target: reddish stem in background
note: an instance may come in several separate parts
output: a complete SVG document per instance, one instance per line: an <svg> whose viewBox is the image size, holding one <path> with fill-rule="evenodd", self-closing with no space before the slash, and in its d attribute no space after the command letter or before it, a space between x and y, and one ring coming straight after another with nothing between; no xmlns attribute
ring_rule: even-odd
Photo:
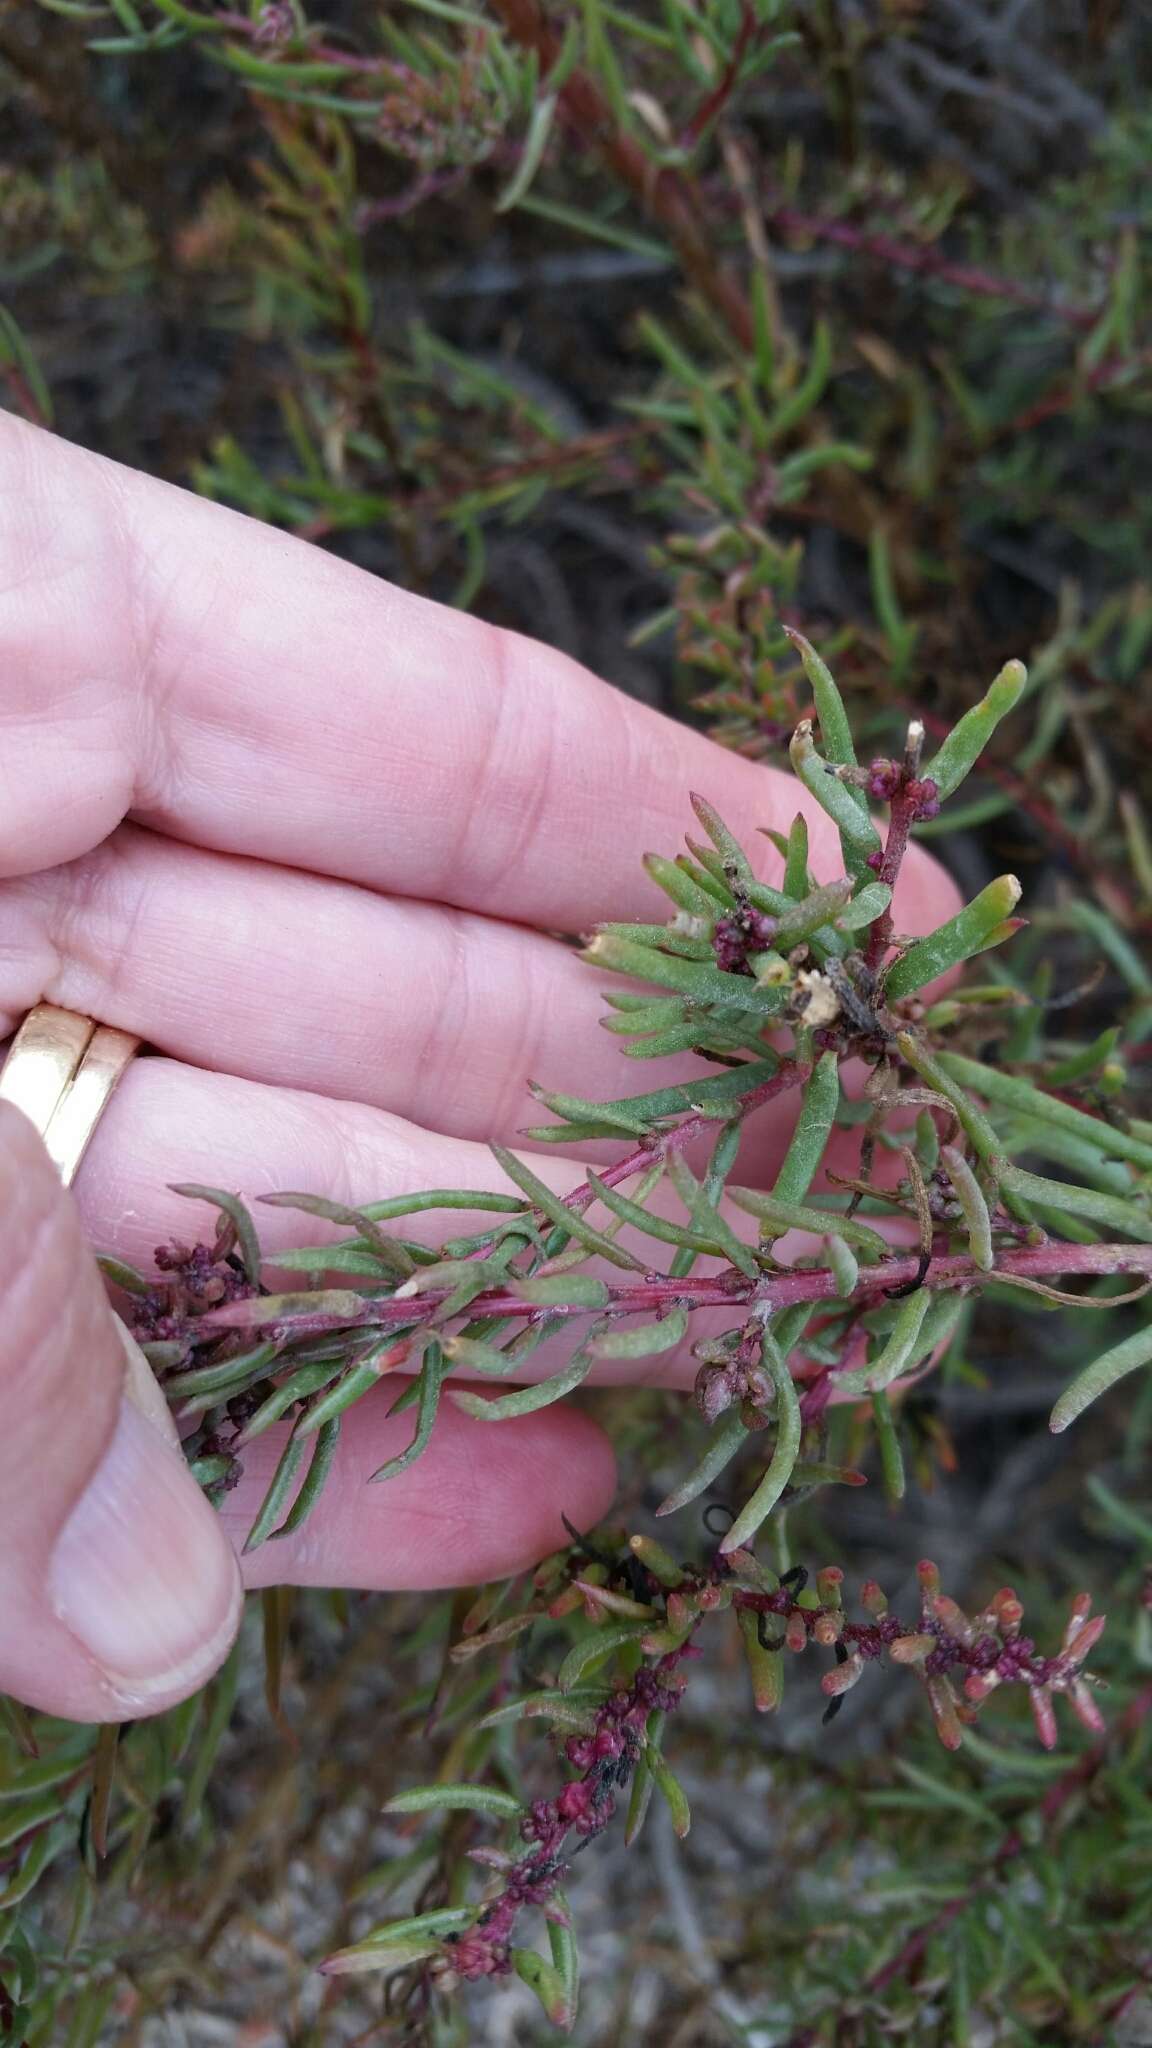
<svg viewBox="0 0 1152 2048"><path fill-rule="evenodd" d="M880 1993L896 1979L909 1976L922 1959L931 1941L946 1930L976 1898L992 1889L1006 1867L1033 1846L1014 1829L1001 1840L986 1874L964 1893L951 1900L910 1935L894 1957L872 1974L852 1999L856 2010L860 1999ZM1039 1807L1043 1834L1052 1833L1069 1803L1095 1780L1115 1749L1137 1733L1152 1714L1152 1684L1143 1687L1105 1735L1050 1787ZM814 2048L821 2035L814 2029L805 2027L790 2037L784 2048ZM840 2015L847 2024L847 2013Z"/></svg>
<svg viewBox="0 0 1152 2048"><path fill-rule="evenodd" d="M749 351L755 342L751 309L736 276L717 256L718 237L704 205L698 182L669 167L656 165L633 138L618 128L607 100L585 70L572 71L558 91L559 110L566 125L603 160L649 217L668 233L684 275L711 309L718 313L741 348ZM549 23L538 0L493 0L493 10L517 44L536 53L541 77L546 79L561 55L562 42Z"/></svg>

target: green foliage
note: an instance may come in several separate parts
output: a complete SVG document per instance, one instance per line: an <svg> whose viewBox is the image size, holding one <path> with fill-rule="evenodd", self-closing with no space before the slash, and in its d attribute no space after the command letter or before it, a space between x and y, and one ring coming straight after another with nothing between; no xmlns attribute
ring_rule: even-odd
<svg viewBox="0 0 1152 2048"><path fill-rule="evenodd" d="M577 1389L596 1361L695 1350L697 1431L661 1482L669 1515L726 1479L739 1514L692 1574L645 1534L632 1539L630 1579L605 1532L548 1564L528 1596L490 1589L456 1615L435 1712L448 1717L442 1780L404 1811L429 1814L413 1868L442 1889L358 1942L334 1928L330 1975L429 1986L438 2044L455 2024L444 1999L481 1908L466 1850L502 1821L507 1859L550 1767L529 1724L553 1715L559 1742L586 1737L608 1695L663 1667L669 1699L635 1718L628 1839L663 1802L684 1833L674 1662L715 1614L734 1620L758 1710L778 1710L791 1655L823 1647L832 1705L859 1676L849 1635L884 1619L865 1585L866 1623L847 1623L834 1576L788 1592L791 1549L815 1550L835 1493L874 1474L895 1506L946 1457L927 1385L992 1382L1005 1303L1037 1351L1056 1432L1097 1403L1067 1442L1147 1445L1152 1129L1141 1093L1152 984L1141 954L1152 906L1145 784L1149 602L1146 83L1107 21L1085 29L1074 74L1038 27L969 52L926 11L882 10L866 31L838 7L716 0L558 9L413 0L337 27L295 0L226 12L170 0L45 0L44 33L0 37L0 104L35 132L25 160L0 161L0 378L15 409L77 431L70 341L153 301L196 357L244 362L164 460L201 489L457 603L497 609L500 549L579 497L642 537L653 569L633 640L732 746L757 759L786 757L842 837L844 877L812 877L804 820L774 841L773 875L698 801L703 838L646 863L673 910L664 923L604 926L586 949L597 971L630 977L603 1022L633 1059L697 1052L700 1076L599 1103L543 1088L536 1143L618 1147L566 1201L511 1152L496 1158L514 1193L435 1189L349 1211L306 1194L275 1198L351 1234L278 1257L300 1290L192 1320L179 1339L148 1345L213 1498L275 1420L293 1425L248 1547L298 1527L325 1484L344 1415L396 1366L417 1373L411 1444L375 1477L385 1482L422 1454L444 1392L493 1425ZM809 1765L772 1754L786 1793L784 1875L867 1838L881 1869L828 1912L799 1884L776 1915L759 1878L744 1940L776 2002L747 2021L829 2044L853 2028L960 2042L1004 2023L1025 2039L1101 2038L1140 1987L1148 1904L1142 1764L1150 1645L1137 1581L1152 1535L1138 1505L1088 1480L1112 1612L1110 1733L1079 1755L1038 1759L1003 1721L977 1735L963 1717L980 1701L926 1664L924 1627L1018 1639L1004 1603L968 1621L931 1586L903 1641L948 1759L908 1735L884 1780L841 1770L835 1801ZM0 1745L0 2024L35 2043L97 2040L122 1984L115 1955L88 1933L103 1826L105 1890L203 1847L238 1661L199 1702L104 1742L8 1707ZM523 270L626 280L606 397L575 422L514 358L435 252L484 251L498 234ZM891 915L904 839L981 834L989 852L957 917L909 945ZM542 1901L544 1944L505 1957L557 2028L577 2023L576 1944L558 1893ZM197 80L229 148L151 138L139 95ZM770 1188L754 1184L755 1113L781 1095L797 1105L796 1133ZM146 389L117 359L104 384L127 393L111 452L154 459ZM260 1274L258 1228L229 1191L194 1190L221 1214L214 1251ZM550 1339L548 1378L492 1397L452 1388L451 1372L513 1381ZM29 1933L29 1903L71 1884L67 1938ZM622 1425L635 1472L668 1455L636 1405ZM945 118L926 136L913 106L945 63ZM384 1229L419 1211L441 1219L438 1251ZM519 1696L504 1657L531 1636L535 1690ZM290 1611L268 1608L277 1710ZM125 1315L150 1283L105 1261ZM1064 1591L1098 1567L1076 1554L1050 1564ZM1039 1735L1053 1736L1050 1693L1028 1687ZM1092 1728L1093 1704L1069 1662L1064 1689Z"/></svg>

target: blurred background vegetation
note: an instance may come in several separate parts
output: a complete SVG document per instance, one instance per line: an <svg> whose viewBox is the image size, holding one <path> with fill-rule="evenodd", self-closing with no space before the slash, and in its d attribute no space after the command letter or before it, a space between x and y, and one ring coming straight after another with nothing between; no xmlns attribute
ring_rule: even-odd
<svg viewBox="0 0 1152 2048"><path fill-rule="evenodd" d="M1031 662L1032 690L969 796L941 819L941 851L970 890L1006 867L1022 875L1032 926L1003 968L1040 995L1106 975L1055 1028L1076 1043L1119 1024L1137 1105L1147 1082L1152 845L1149 839L1152 363L1148 302L1152 48L1142 10L1110 0L515 0L182 5L182 0L0 0L0 384L8 407L92 448L270 519L377 573L557 644L631 692L765 759L785 746L797 699L783 616L829 653L867 740L891 740L913 708L939 728L1014 654ZM1102 1653L1112 1736L1040 1757L1009 1707L946 1758L900 1687L858 1689L830 1731L802 1682L779 1721L753 1721L739 1671L705 1670L678 1721L679 1764L699 1818L686 1846L656 1829L629 1855L611 1835L583 1858L570 1893L586 1942L581 2044L779 2044L1152 2042L1152 1845L1148 1462L1152 1398L1131 1385L1056 1444L1042 1419L1085 1341L1076 1322L1002 1298L905 1407L910 1493L895 1516L877 1488L822 1496L789 1533L795 1554L882 1579L896 1602L927 1550L958 1597L1017 1582L1041 1628L1083 1584L1114 1616ZM499 1738L469 1733L501 1672L456 1676L428 1731L450 1603L270 1595L221 1680L183 1710L125 1733L110 1793L110 1742L71 1728L0 1729L0 2034L37 2044L292 2048L384 2040L532 2045L554 2038L520 1984L424 2019L387 2014L381 1987L317 1977L316 1958L437 1882L437 1844L380 1818L382 1800L412 1777L479 1772ZM685 1414L670 1395L601 1396L624 1450L623 1521L635 1528L684 1462ZM529 1786L540 1749L497 1754Z"/></svg>

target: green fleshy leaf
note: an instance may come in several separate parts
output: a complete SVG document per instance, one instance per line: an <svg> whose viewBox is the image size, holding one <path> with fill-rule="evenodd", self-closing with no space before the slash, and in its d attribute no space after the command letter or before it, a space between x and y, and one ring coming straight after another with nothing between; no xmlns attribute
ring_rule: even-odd
<svg viewBox="0 0 1152 2048"><path fill-rule="evenodd" d="M322 1424L315 1435L313 1452L306 1475L295 1500L283 1522L272 1532L271 1541L288 1536L301 1527L319 1499L329 1475L336 1454L342 1419L338 1414Z"/></svg>
<svg viewBox="0 0 1152 2048"><path fill-rule="evenodd" d="M968 1235L969 1249L974 1262L982 1271L992 1270L994 1259L991 1219L984 1195L968 1163L957 1147L942 1147L940 1157L941 1165L947 1174L964 1220Z"/></svg>
<svg viewBox="0 0 1152 2048"><path fill-rule="evenodd" d="M697 1003L768 1017L778 1014L785 1004L788 992L783 988L764 989L746 976L728 972L708 962L683 959L608 931L599 931L580 956L590 964L673 989Z"/></svg>
<svg viewBox="0 0 1152 2048"><path fill-rule="evenodd" d="M970 772L1002 719L1015 707L1027 685L1027 670L1019 660L1009 660L997 675L983 699L960 719L931 761L922 767L922 776L936 782L942 800L951 796Z"/></svg>
<svg viewBox="0 0 1152 2048"><path fill-rule="evenodd" d="M734 1410L715 1426L704 1454L692 1472L660 1504L655 1511L658 1518L675 1512L696 1498L710 1486L748 1439L748 1433L738 1410Z"/></svg>
<svg viewBox="0 0 1152 2048"><path fill-rule="evenodd" d="M932 1296L923 1286L901 1302L891 1331L878 1356L859 1368L834 1374L835 1385L841 1390L850 1393L883 1391L896 1379L912 1369L927 1349L922 1336L923 1327Z"/></svg>
<svg viewBox="0 0 1152 2048"><path fill-rule="evenodd" d="M416 1428L412 1440L405 1450L388 1460L370 1475L372 1482L383 1482L395 1477L410 1466L422 1455L430 1440L438 1410L444 1373L444 1357L441 1345L433 1340L426 1346L421 1371L415 1385L418 1390L418 1408Z"/></svg>
<svg viewBox="0 0 1152 2048"><path fill-rule="evenodd" d="M839 1061L833 1051L825 1051L817 1062L804 1087L798 1120L774 1185L773 1198L777 1202L802 1203L822 1163L840 1100Z"/></svg>
<svg viewBox="0 0 1152 2048"><path fill-rule="evenodd" d="M727 1194L738 1207L759 1218L766 1227L765 1235L779 1236L794 1229L821 1236L832 1230L848 1244L878 1259L884 1256L891 1250L887 1241L876 1229L833 1211L795 1202L785 1202L763 1191L739 1186L728 1186Z"/></svg>
<svg viewBox="0 0 1152 2048"><path fill-rule="evenodd" d="M1015 875L1004 875L992 882L951 919L927 937L913 944L894 964L884 980L885 997L894 1001L912 994L953 967L965 961L1012 933L1006 924L1021 896L1021 886Z"/></svg>
<svg viewBox="0 0 1152 2048"><path fill-rule="evenodd" d="M1089 1406L1131 1372L1152 1363L1152 1326L1146 1326L1101 1355L1079 1374L1061 1396L1052 1410L1049 1426L1053 1433L1062 1433Z"/></svg>
<svg viewBox="0 0 1152 2048"><path fill-rule="evenodd" d="M776 1440L769 1466L755 1490L725 1535L720 1546L722 1556L749 1544L764 1521L776 1505L789 1482L798 1458L802 1429L799 1401L787 1362L767 1328L764 1333L764 1359L776 1390Z"/></svg>
<svg viewBox="0 0 1152 2048"><path fill-rule="evenodd" d="M494 1422L537 1411L563 1399L581 1384L591 1369L593 1358L588 1348L582 1348L562 1371L536 1384L520 1388L511 1394L491 1399L453 1388L450 1396L455 1406L476 1419L487 1422Z"/></svg>
<svg viewBox="0 0 1152 2048"><path fill-rule="evenodd" d="M595 1358L637 1358L656 1355L673 1350L684 1341L688 1327L688 1311L684 1308L673 1308L662 1320L629 1327L615 1327L589 1342L588 1348Z"/></svg>
<svg viewBox="0 0 1152 2048"><path fill-rule="evenodd" d="M568 1206L513 1153L501 1146L493 1145L490 1149L503 1169L528 1197L533 1206L540 1209L570 1237L575 1238L589 1250L603 1256L613 1265L632 1271L644 1271L642 1262L616 1244L613 1239L598 1231L578 1212Z"/></svg>
<svg viewBox="0 0 1152 2048"><path fill-rule="evenodd" d="M491 1786L460 1783L440 1784L433 1783L409 1789L393 1796L383 1806L382 1811L391 1814L405 1814L454 1811L468 1811L505 1819L519 1818L523 1811L523 1803L507 1792Z"/></svg>
<svg viewBox="0 0 1152 2048"><path fill-rule="evenodd" d="M990 1101L1018 1111L1095 1145L1104 1155L1127 1160L1146 1170L1152 1170L1152 1144L1098 1117L1086 1113L1013 1074L954 1052L941 1052L938 1066L952 1079L976 1090Z"/></svg>
<svg viewBox="0 0 1152 2048"><path fill-rule="evenodd" d="M887 1394L883 1391L875 1391L870 1398L885 1495L890 1504L896 1504L903 1499L905 1491L905 1477L903 1457L898 1430Z"/></svg>
<svg viewBox="0 0 1152 2048"><path fill-rule="evenodd" d="M610 1187L589 1169L587 1179L599 1199L622 1220L659 1241L721 1257L728 1257L748 1277L755 1278L760 1270L749 1248L730 1232L723 1232L719 1215L710 1216L702 1228L695 1228L690 1224L681 1225L656 1216Z"/></svg>
<svg viewBox="0 0 1152 2048"><path fill-rule="evenodd" d="M516 1973L537 1998L548 2020L564 2033L570 2031L574 2018L567 1987L560 1971L535 1951L514 1946L510 1955Z"/></svg>
<svg viewBox="0 0 1152 2048"><path fill-rule="evenodd" d="M794 628L786 625L782 629L799 654L812 692L825 753L829 761L836 765L855 766L857 762L850 721L842 697L829 669L810 642ZM862 792L858 792L860 807L867 808Z"/></svg>
<svg viewBox="0 0 1152 2048"><path fill-rule="evenodd" d="M256 1231L251 1215L239 1197L222 1190L195 1183L170 1184L170 1191L185 1198L206 1202L224 1214L234 1226L238 1250L248 1283L255 1287L259 1285L262 1262L262 1256Z"/></svg>
<svg viewBox="0 0 1152 2048"><path fill-rule="evenodd" d="M857 801L859 792L838 778L815 749L809 720L801 722L792 739L790 751L793 768L799 779L837 827L846 864L850 873L868 878L867 856L881 852L881 841L864 805Z"/></svg>
<svg viewBox="0 0 1152 2048"><path fill-rule="evenodd" d="M513 1283L518 1294L525 1300L542 1307L574 1306L592 1310L605 1308L610 1301L610 1292L605 1282L588 1274L571 1273L523 1279L516 1278Z"/></svg>
<svg viewBox="0 0 1152 2048"><path fill-rule="evenodd" d="M782 1698L784 1671L784 1651L767 1649L759 1639L759 1616L756 1610L741 1607L737 1609L737 1619L752 1682L755 1706L758 1712L771 1712L777 1709Z"/></svg>
<svg viewBox="0 0 1152 2048"><path fill-rule="evenodd" d="M364 1210L323 1197L293 1192L276 1192L258 1198L265 1204L301 1212L353 1229L376 1252L378 1264L403 1279L414 1270L414 1261L404 1246L380 1230L374 1219Z"/></svg>
<svg viewBox="0 0 1152 2048"><path fill-rule="evenodd" d="M557 1687L563 1694L571 1691L589 1670L593 1669L624 1646L637 1644L647 1631L647 1625L642 1622L628 1622L601 1627L579 1641L569 1652L563 1661L557 1674Z"/></svg>
<svg viewBox="0 0 1152 2048"><path fill-rule="evenodd" d="M671 1817L674 1832L679 1839L684 1839L690 1831L691 1815L688 1799L682 1787L661 1754L657 1751L646 1757L655 1785L667 1803Z"/></svg>
<svg viewBox="0 0 1152 2048"><path fill-rule="evenodd" d="M249 1555L270 1538L285 1509L304 1456L305 1442L294 1432L286 1442L262 1502L243 1546L243 1555Z"/></svg>

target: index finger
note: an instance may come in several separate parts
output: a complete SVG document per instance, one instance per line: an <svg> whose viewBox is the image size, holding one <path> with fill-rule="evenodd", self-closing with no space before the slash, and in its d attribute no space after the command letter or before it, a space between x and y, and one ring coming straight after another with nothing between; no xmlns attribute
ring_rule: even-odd
<svg viewBox="0 0 1152 2048"><path fill-rule="evenodd" d="M686 791L702 789L740 837L788 821L799 805L791 778L734 756L611 689L563 654L404 592L299 540L0 416L0 656L6 681L0 709L0 873L24 873L84 853L127 815L176 838L558 930L651 911L655 891L639 867L645 850L674 851L687 819ZM912 931L952 909L950 886L917 848L907 862L897 924ZM834 832L820 811L813 818L813 866L820 875L836 860ZM765 872L776 859L761 840Z"/></svg>

